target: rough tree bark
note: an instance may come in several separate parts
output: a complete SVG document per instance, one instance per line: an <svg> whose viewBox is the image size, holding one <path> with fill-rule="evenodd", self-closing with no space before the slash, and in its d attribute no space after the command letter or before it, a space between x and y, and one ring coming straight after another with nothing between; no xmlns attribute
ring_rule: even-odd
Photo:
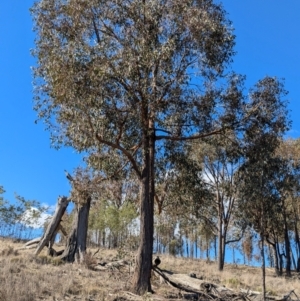
<svg viewBox="0 0 300 301"><path fill-rule="evenodd" d="M76 205L76 211L73 223L72 230L67 240L66 245L64 252L61 256L61 259L67 262L74 262L77 258L79 262L83 261L86 250L87 233L88 227L88 220L91 201L91 198L88 198L85 204L81 205Z"/></svg>
<svg viewBox="0 0 300 301"><path fill-rule="evenodd" d="M34 255L38 255L46 245L53 244L56 235L60 225L61 219L69 203L69 199L66 197L59 197L55 212L45 232L38 245L34 254Z"/></svg>
<svg viewBox="0 0 300 301"><path fill-rule="evenodd" d="M144 145L144 150L145 154L144 161L144 168L142 174L140 198L140 243L136 258L136 264L132 284L132 291L137 294L140 295L147 291L152 293L151 282L152 257L153 251L154 215L154 174L155 140L155 136L153 127L151 123L149 123L150 130L152 130L149 136L145 132Z"/></svg>

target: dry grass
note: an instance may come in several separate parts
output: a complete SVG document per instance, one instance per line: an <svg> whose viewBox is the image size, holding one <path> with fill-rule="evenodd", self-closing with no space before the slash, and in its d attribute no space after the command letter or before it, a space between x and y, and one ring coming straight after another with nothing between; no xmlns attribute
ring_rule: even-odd
<svg viewBox="0 0 300 301"><path fill-rule="evenodd" d="M122 270L114 269L103 271L95 271L90 268L98 262L108 262L120 259L120 251L102 249L94 256L97 249L89 250L87 254L83 265L71 264L65 264L57 259L47 256L43 253L37 257L31 256L32 250L16 250L22 245L9 240L0 239L0 301L26 301L43 300L47 301L78 300L94 301L99 300L115 300L111 297L129 290L132 273L132 267L127 267ZM224 272L218 272L215 263L207 263L201 260L194 260L183 258L175 258L171 256L161 256L162 261L159 267L175 273L188 274L192 272L199 278L232 288L237 291L241 288L260 291L261 276L260 269L247 266L240 266L226 265ZM275 277L274 270L267 269L267 290L272 294L282 295L294 289L296 294L300 297L300 284L297 275L289 279ZM178 291L164 284L160 284L158 279L154 275L152 281L155 292L163 297L178 296ZM132 260L132 255L126 254L128 260Z"/></svg>
<svg viewBox="0 0 300 301"><path fill-rule="evenodd" d="M237 291L241 288L256 291L261 291L261 269L259 268L243 265L236 265L226 264L223 272L219 272L217 268L217 264L213 262L207 262L203 260L193 260L185 258L175 258L171 256L164 256L160 268L170 270L175 273L195 273L198 278L231 288ZM275 294L280 296L292 290L294 290L297 295L300 296L300 275L294 273L291 278L279 277L275 275L274 269L268 268L266 270L266 282L267 290L271 296Z"/></svg>
<svg viewBox="0 0 300 301"><path fill-rule="evenodd" d="M94 259L89 252L83 265L71 264L65 264L58 259L50 257L43 253L37 257L31 256L32 250L26 250L16 251L23 244L12 243L12 241L0 239L0 301L29 301L40 300L51 301L55 300L59 301L64 300L107 300L109 293L113 294L117 293L121 290L127 290L126 281L123 283L121 272L117 271L99 272L101 271L91 271L88 266L96 261ZM109 252L106 257L107 252L103 250L103 256L110 261L115 257L114 252Z"/></svg>

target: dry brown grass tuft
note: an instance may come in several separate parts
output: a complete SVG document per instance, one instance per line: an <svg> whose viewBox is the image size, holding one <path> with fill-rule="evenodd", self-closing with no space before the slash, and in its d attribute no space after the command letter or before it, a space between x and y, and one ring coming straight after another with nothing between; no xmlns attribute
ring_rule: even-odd
<svg viewBox="0 0 300 301"><path fill-rule="evenodd" d="M19 254L18 250L15 250L12 246L8 246L8 247L2 250L0 254L2 256L11 256L11 255L15 256L19 255Z"/></svg>
<svg viewBox="0 0 300 301"><path fill-rule="evenodd" d="M93 269L94 266L97 265L97 260L93 255L91 251L89 251L84 255L83 264L84 266L89 269Z"/></svg>

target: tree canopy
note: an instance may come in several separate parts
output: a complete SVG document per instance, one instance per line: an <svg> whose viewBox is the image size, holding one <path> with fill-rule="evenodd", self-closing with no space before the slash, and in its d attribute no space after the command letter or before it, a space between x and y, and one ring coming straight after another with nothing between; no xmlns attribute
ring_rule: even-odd
<svg viewBox="0 0 300 301"><path fill-rule="evenodd" d="M151 290L150 275L152 264L154 200L156 165L161 160L167 160L166 169L172 169L170 158L184 152L184 142L230 131L242 130L249 120L267 125L269 115L258 114L260 95L256 98L258 102L248 105L243 94L243 77L235 74L229 69L234 51L234 39L233 28L221 4L217 4L210 0L116 0L112 1L94 0L42 0L35 3L32 10L36 33L36 48L32 51L37 60L37 65L34 69L35 97L35 108L40 119L44 120L51 133L52 141L55 146L67 145L87 154L89 165L104 175L110 178L127 168L132 169L140 183L140 242L133 279L132 290L140 295ZM276 92L270 84L265 92L270 99L276 98ZM265 81L277 81L268 77Z"/></svg>

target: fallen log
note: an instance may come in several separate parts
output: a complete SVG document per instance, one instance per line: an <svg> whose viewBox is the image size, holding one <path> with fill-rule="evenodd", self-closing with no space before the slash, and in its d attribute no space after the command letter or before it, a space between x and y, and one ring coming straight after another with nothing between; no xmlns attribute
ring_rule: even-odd
<svg viewBox="0 0 300 301"><path fill-rule="evenodd" d="M153 266L152 269L168 283L174 287L182 291L188 292L189 293L193 293L198 295L198 299L200 298L213 299L217 299L217 297L213 296L210 295L212 294L208 294L200 290L186 285L182 285L181 283L177 283L169 279L169 277L164 274L161 269L160 270L157 266Z"/></svg>
<svg viewBox="0 0 300 301"><path fill-rule="evenodd" d="M42 237L37 237L39 238L36 238L32 240L31 240L24 244L24 247L30 246L30 245L39 243Z"/></svg>
<svg viewBox="0 0 300 301"><path fill-rule="evenodd" d="M238 294L238 293L228 288L221 285L218 285L214 283L208 282L204 280L192 277L186 274L173 274L168 277L174 282L179 283L183 285L187 285L193 288L197 289L201 288L201 290L206 291L213 291L215 294L220 295L225 295Z"/></svg>
<svg viewBox="0 0 300 301"><path fill-rule="evenodd" d="M199 300L212 300L225 301L232 300L236 301L240 300L247 301L254 301L261 300L262 295L261 292L253 291L244 289L240 289L240 292L236 292L228 288L212 283L204 281L200 279L195 278L185 274L171 274L167 276L164 272L157 267L152 267L152 268L156 274L163 278L165 282L174 287L182 291L189 293L197 294ZM300 301L300 300L293 290L281 297L275 296L271 296L267 295L265 300L272 301ZM292 295L296 295L294 296L298 299L292 299Z"/></svg>
<svg viewBox="0 0 300 301"><path fill-rule="evenodd" d="M36 244L38 244L40 242L41 238L42 237L37 237L39 238L36 238L25 243L22 247L18 248L18 250L30 249L35 248L36 248Z"/></svg>

